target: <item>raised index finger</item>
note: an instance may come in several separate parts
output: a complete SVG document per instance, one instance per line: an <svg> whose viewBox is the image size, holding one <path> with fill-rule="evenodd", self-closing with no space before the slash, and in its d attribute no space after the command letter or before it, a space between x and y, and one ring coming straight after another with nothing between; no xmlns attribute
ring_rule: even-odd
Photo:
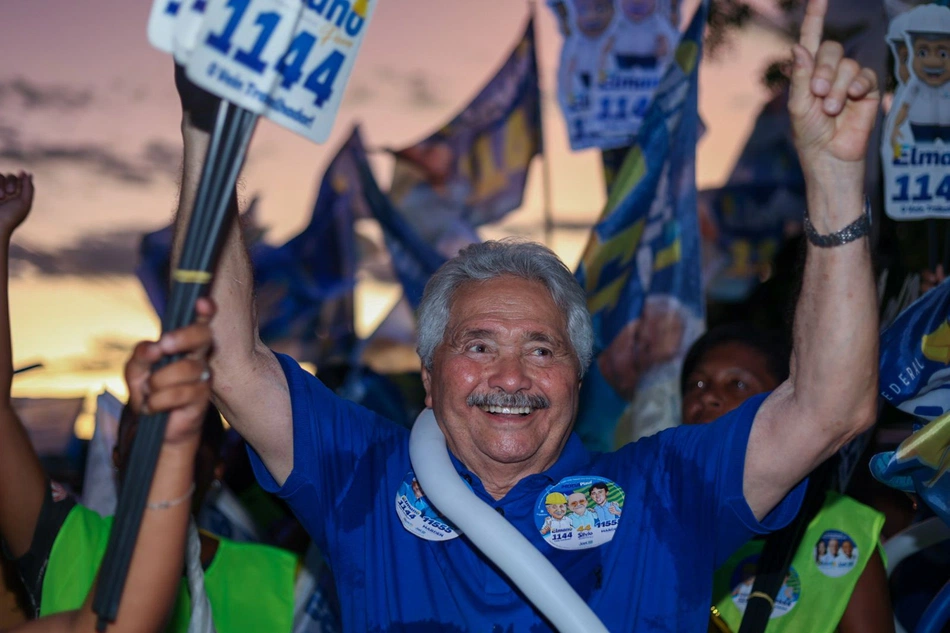
<svg viewBox="0 0 950 633"><path fill-rule="evenodd" d="M817 52L821 43L824 19L827 11L827 0L809 0L805 10L805 13L801 27L799 43L814 56Z"/></svg>

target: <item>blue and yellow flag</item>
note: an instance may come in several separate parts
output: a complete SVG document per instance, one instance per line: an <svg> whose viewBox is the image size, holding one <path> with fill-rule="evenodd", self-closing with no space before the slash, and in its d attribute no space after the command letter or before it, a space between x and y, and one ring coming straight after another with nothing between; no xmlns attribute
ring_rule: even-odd
<svg viewBox="0 0 950 633"><path fill-rule="evenodd" d="M353 300L357 263L357 256L353 223L354 215L366 213L356 162L363 147L349 139L330 163L320 184L310 223L302 232L281 246L272 246L259 239L248 239L255 280L255 288L261 337L266 344L299 360L317 363L348 362L356 341ZM137 274L159 316L163 314L167 300L172 228L168 227L143 236Z"/></svg>
<svg viewBox="0 0 950 633"><path fill-rule="evenodd" d="M880 336L880 391L883 398L893 405L920 418L931 420L950 412L950 321L950 283L943 283L921 297L902 312Z"/></svg>
<svg viewBox="0 0 950 633"><path fill-rule="evenodd" d="M260 240L250 250L255 279L255 294L258 306L261 338L271 346L300 360L323 364L335 362L348 362L356 341L353 292L356 278L357 252L353 223L364 205L357 167L357 149L352 138L346 141L327 168L319 187L310 223L302 232L281 246L273 247Z"/></svg>
<svg viewBox="0 0 950 633"><path fill-rule="evenodd" d="M695 186L695 150L698 133L697 84L706 6L703 2L683 36L643 122L638 142L632 147L620 171L604 211L587 244L576 275L585 290L595 330L597 356L583 384L577 430L588 446L599 451L612 449L616 424L628 406L642 416L633 422L634 437L674 425L679 421L678 375L684 353L703 329L704 313ZM617 437L618 444L635 438Z"/></svg>
<svg viewBox="0 0 950 633"><path fill-rule="evenodd" d="M882 397L897 407L929 422L900 444L896 451L879 454L872 458L870 466L875 477L887 485L919 495L944 521L950 522L950 477L946 476L950 466L950 280L924 295L905 310L881 335L880 388Z"/></svg>
<svg viewBox="0 0 950 633"><path fill-rule="evenodd" d="M446 257L452 257L460 247L478 239L473 227L496 221L521 205L530 161L541 151L541 128L540 99L533 19L528 22L523 36L497 73L471 102L447 124L423 141L395 153L396 161L390 198L405 219L421 237Z"/></svg>
<svg viewBox="0 0 950 633"><path fill-rule="evenodd" d="M919 429L900 444L896 451L875 455L869 465L875 478L894 488L918 495L944 521L950 524L950 479L947 475L950 470L950 411Z"/></svg>

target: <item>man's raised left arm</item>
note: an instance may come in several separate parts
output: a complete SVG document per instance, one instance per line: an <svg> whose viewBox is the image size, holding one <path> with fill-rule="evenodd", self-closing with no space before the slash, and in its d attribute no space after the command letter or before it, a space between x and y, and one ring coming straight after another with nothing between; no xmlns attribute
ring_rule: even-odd
<svg viewBox="0 0 950 633"><path fill-rule="evenodd" d="M874 423L877 407L878 311L863 200L864 160L881 99L874 72L844 57L840 43L820 41L828 0L809 0L798 45L793 47L794 60L788 109L805 178L810 231L802 286L795 313L793 352L790 377L764 401L755 418L748 443L743 480L744 497L757 518L762 519L810 471ZM822 236L830 236L835 245L818 246Z"/></svg>

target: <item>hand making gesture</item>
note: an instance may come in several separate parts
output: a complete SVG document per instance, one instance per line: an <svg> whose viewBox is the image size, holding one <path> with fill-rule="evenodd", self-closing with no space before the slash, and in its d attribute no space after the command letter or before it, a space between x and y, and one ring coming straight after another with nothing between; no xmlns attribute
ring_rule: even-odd
<svg viewBox="0 0 950 633"><path fill-rule="evenodd" d="M33 186L32 175L21 171L17 174L0 174L0 236L10 237L14 230L27 217L32 205L34 190Z"/></svg>
<svg viewBox="0 0 950 633"><path fill-rule="evenodd" d="M794 61L788 106L797 149L805 173L817 181L832 184L859 177L863 184L864 162L870 135L875 123L880 101L877 78L871 69L862 67L853 59L845 58L842 44L831 41L821 41L828 0L810 0L807 5L798 44L793 46ZM842 227L826 227L833 231ZM823 218L813 218L817 222Z"/></svg>

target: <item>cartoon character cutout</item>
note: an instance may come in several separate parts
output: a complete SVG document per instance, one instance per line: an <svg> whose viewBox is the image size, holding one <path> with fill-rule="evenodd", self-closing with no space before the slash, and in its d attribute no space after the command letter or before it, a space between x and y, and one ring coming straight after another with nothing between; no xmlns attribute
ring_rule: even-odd
<svg viewBox="0 0 950 633"><path fill-rule="evenodd" d="M903 123L908 122L913 142L918 143L931 143L939 139L944 143L950 143L950 50L950 8L934 5L924 5L906 13L903 22L905 33L905 45L910 56L909 80L894 121L891 140L893 145L899 145L906 133L902 129Z"/></svg>
<svg viewBox="0 0 950 633"><path fill-rule="evenodd" d="M950 7L927 3L893 18L886 38L894 57L894 69L898 84L884 129L881 148L881 155L885 173L885 210L890 217L899 221L950 216L950 176L946 173L950 161Z"/></svg>
<svg viewBox="0 0 950 633"><path fill-rule="evenodd" d="M622 16L609 43L615 70L627 71L637 68L653 70L662 68L672 55L679 34L664 11L658 10L657 0L619 0Z"/></svg>
<svg viewBox="0 0 950 633"><path fill-rule="evenodd" d="M609 43L609 34L615 18L614 0L569 0L552 4L562 24L561 29L567 32L559 70L559 81L562 105L568 119L569 133L572 141L592 135L587 119L592 107L591 93L603 71L605 50Z"/></svg>

